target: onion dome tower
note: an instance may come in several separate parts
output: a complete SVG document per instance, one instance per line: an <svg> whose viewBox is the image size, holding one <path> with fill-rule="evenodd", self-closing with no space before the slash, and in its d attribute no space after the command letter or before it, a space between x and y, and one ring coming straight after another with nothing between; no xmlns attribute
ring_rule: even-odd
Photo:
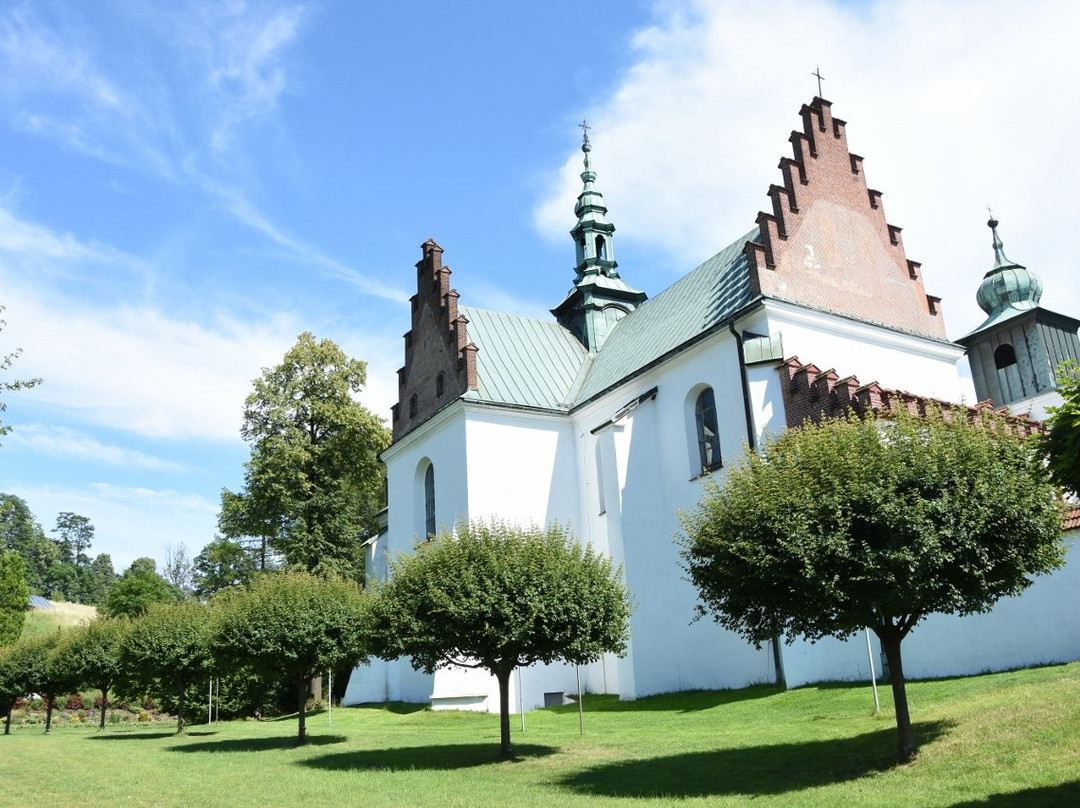
<svg viewBox="0 0 1080 808"><path fill-rule="evenodd" d="M977 396L980 400L990 399L997 406L1009 405L1014 411L1042 410L1037 399L1056 390L1056 368L1066 360L1080 361L1080 340L1077 335L1080 320L1043 309L1039 304L1043 293L1043 282L1038 275L1007 257L997 229L1000 222L992 218L987 223L993 234L994 265L984 276L975 299L988 317L977 329L956 341L967 349Z"/></svg>

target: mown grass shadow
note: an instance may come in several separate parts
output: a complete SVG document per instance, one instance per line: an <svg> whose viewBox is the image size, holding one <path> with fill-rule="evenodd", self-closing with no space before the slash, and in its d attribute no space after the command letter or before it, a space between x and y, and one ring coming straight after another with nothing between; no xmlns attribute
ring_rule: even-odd
<svg viewBox="0 0 1080 808"><path fill-rule="evenodd" d="M378 710L398 715L406 715L429 710L430 708L428 703L380 702L375 703L363 703L350 706L359 709L365 709Z"/></svg>
<svg viewBox="0 0 1080 808"><path fill-rule="evenodd" d="M175 730L167 731L142 732L137 729L133 728L110 732L107 728L104 732L89 736L89 740L102 741L158 740L165 738L177 737Z"/></svg>
<svg viewBox="0 0 1080 808"><path fill-rule="evenodd" d="M309 735L305 744L299 744L296 736L226 739L218 739L198 742L172 747L171 751L188 753L199 752L222 752L229 753L266 751L298 748L302 746L322 746L343 743L349 739L345 735Z"/></svg>
<svg viewBox="0 0 1080 808"><path fill-rule="evenodd" d="M581 794L599 797L655 797L682 798L730 795L771 796L853 780L890 768L897 763L897 734L893 727L849 738L715 750L608 763L565 775L555 784ZM942 734L951 726L946 722L925 722L915 726L918 744L927 744Z"/></svg>
<svg viewBox="0 0 1080 808"><path fill-rule="evenodd" d="M1057 785L1038 787L1010 793L990 795L984 799L956 803L950 808L1059 808L1059 806L1080 805L1080 780Z"/></svg>
<svg viewBox="0 0 1080 808"><path fill-rule="evenodd" d="M684 713L699 711L750 700L766 698L785 692L784 688L776 685L759 685L737 690L719 690L680 692L676 694L664 694L646 697L631 701L620 701L618 695L605 695L585 694L583 698L583 708L585 712L625 712L664 711ZM545 709L557 713L578 712L576 700L570 703ZM566 694L573 700L574 694Z"/></svg>
<svg viewBox="0 0 1080 808"><path fill-rule="evenodd" d="M324 755L300 761L300 765L323 770L345 771L381 770L386 771L454 770L498 763L497 757L499 750L498 743L478 743L474 744L453 744L360 750ZM533 744L514 744L513 751L516 760L549 756L556 753L558 748Z"/></svg>

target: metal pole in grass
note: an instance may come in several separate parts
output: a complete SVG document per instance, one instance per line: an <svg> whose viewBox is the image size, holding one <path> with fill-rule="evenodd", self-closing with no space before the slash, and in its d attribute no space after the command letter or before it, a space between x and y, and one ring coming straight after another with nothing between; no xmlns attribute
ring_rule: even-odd
<svg viewBox="0 0 1080 808"><path fill-rule="evenodd" d="M579 719L579 735L584 735L583 716L583 701L580 677L580 666L575 666L575 670L577 691L577 696Z"/></svg>
<svg viewBox="0 0 1080 808"><path fill-rule="evenodd" d="M328 700L327 704L328 714L328 726L332 726L332 707L333 695L332 674L332 670L328 670L327 674L328 684Z"/></svg>
<svg viewBox="0 0 1080 808"><path fill-rule="evenodd" d="M875 704L875 714L880 713L880 704L878 691L876 681L876 677L869 628L864 628L867 646L869 666Z"/></svg>
<svg viewBox="0 0 1080 808"><path fill-rule="evenodd" d="M525 730L525 721L523 705L523 699L522 676L521 668L520 665L517 669L519 705L519 710L521 730L523 733Z"/></svg>
<svg viewBox="0 0 1080 808"><path fill-rule="evenodd" d="M211 677L209 683L208 713L208 725L213 723L213 677Z"/></svg>

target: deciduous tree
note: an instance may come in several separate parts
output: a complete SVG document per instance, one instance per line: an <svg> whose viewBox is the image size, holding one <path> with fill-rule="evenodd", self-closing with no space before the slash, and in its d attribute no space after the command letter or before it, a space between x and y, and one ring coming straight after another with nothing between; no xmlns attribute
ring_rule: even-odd
<svg viewBox="0 0 1080 808"><path fill-rule="evenodd" d="M139 558L117 579L107 591L100 610L103 615L111 617L125 616L134 618L145 614L151 605L157 603L168 603L177 600L177 592L156 571L156 563L150 558Z"/></svg>
<svg viewBox="0 0 1080 808"><path fill-rule="evenodd" d="M498 521L459 523L453 533L444 531L431 541L419 544L412 555L391 559L391 578L373 596L372 648L384 660L408 655L414 667L430 673L443 666L456 665L486 669L499 681L501 757L510 757L509 678L516 667L561 660L573 664L587 664L607 652L623 654L629 635L630 600L619 571L609 559L580 544L560 526L522 528Z"/></svg>
<svg viewBox="0 0 1080 808"><path fill-rule="evenodd" d="M209 679L212 662L210 650L211 629L209 607L194 601L151 604L146 613L135 621L123 645L121 659L127 686L136 686L145 693L158 698L172 697L177 700L177 733L183 733L185 725L185 696L190 684Z"/></svg>
<svg viewBox="0 0 1080 808"><path fill-rule="evenodd" d="M42 378L33 378L24 380L0 378L0 394L34 387L42 382ZM0 356L0 373L6 375L22 352L21 348ZM0 436L8 434L12 427L0 420ZM0 413L6 412L6 403L3 397L0 397ZM0 331L6 325L6 321L0 318ZM0 314L7 308L0 305Z"/></svg>
<svg viewBox="0 0 1080 808"><path fill-rule="evenodd" d="M200 597L207 598L227 588L247 583L255 573L256 567L252 553L238 542L220 537L206 545L195 559L193 569L193 580L195 593Z"/></svg>
<svg viewBox="0 0 1080 808"><path fill-rule="evenodd" d="M1060 406L1049 408L1050 416L1046 422L1047 430L1039 439L1040 448L1048 460L1051 477L1060 487L1080 497L1080 367L1073 361L1062 366L1058 372L1059 391L1064 399Z"/></svg>
<svg viewBox="0 0 1080 808"><path fill-rule="evenodd" d="M332 340L319 340L304 332L277 367L265 369L246 400L242 435L251 447L251 458L245 465L244 490L239 493L223 490L219 529L230 539L248 535L264 537L290 567L330 572L360 580L363 562L359 539L376 528L376 516L384 500L384 471L377 454L389 444L389 433L381 421L353 398L366 382L366 363L348 357Z"/></svg>
<svg viewBox="0 0 1080 808"><path fill-rule="evenodd" d="M975 416L962 407L944 413L931 409L923 419L903 412L888 421L852 418L787 430L728 473L722 485L709 482L698 506L683 518L682 557L701 600L698 610L759 646L773 637L844 638L867 626L878 635L888 660L902 760L911 759L916 749L906 698L900 643L925 616L935 612L963 615L989 610L998 599L1022 592L1036 575L1052 571L1063 562L1060 503L1041 458L1030 443L1014 437L1006 421L990 412Z"/></svg>
<svg viewBox="0 0 1080 808"><path fill-rule="evenodd" d="M226 668L237 672L250 671L264 678L272 677L291 683L298 697L298 742L306 743L306 704L311 680L324 671L346 665L353 667L366 659L365 629L365 598L356 582L338 578L317 576L301 571L284 571L256 576L249 587L224 593L214 604L218 612L213 647L215 656Z"/></svg>
<svg viewBox="0 0 1080 808"><path fill-rule="evenodd" d="M68 630L60 650L67 668L67 678L79 688L92 687L100 690L102 702L98 729L104 729L108 704L109 690L115 686L124 672L122 654L123 646L132 627L132 622L125 618L97 618L87 624Z"/></svg>

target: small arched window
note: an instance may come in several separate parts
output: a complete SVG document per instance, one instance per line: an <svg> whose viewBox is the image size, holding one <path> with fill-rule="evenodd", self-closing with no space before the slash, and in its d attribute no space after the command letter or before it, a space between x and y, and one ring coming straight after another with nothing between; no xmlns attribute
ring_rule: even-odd
<svg viewBox="0 0 1080 808"><path fill-rule="evenodd" d="M602 235L597 235L595 240L596 254L597 258L601 260L606 260L606 241Z"/></svg>
<svg viewBox="0 0 1080 808"><path fill-rule="evenodd" d="M701 391L696 400L695 407L695 417L701 469L703 473L722 465L717 416L716 411L714 393L710 386Z"/></svg>
<svg viewBox="0 0 1080 808"><path fill-rule="evenodd" d="M424 502L425 524L425 538L429 539L436 534L435 500L435 486L433 465L429 463L425 471L424 482Z"/></svg>
<svg viewBox="0 0 1080 808"><path fill-rule="evenodd" d="M1001 370L1017 363L1015 350L1011 344L1003 343L996 348L994 352L995 369Z"/></svg>
<svg viewBox="0 0 1080 808"><path fill-rule="evenodd" d="M445 389L445 381L444 374L440 372L436 378L436 397L440 398L444 395Z"/></svg>
<svg viewBox="0 0 1080 808"><path fill-rule="evenodd" d="M415 393L410 396L409 401L409 417L414 419L417 415L418 411L418 397Z"/></svg>

